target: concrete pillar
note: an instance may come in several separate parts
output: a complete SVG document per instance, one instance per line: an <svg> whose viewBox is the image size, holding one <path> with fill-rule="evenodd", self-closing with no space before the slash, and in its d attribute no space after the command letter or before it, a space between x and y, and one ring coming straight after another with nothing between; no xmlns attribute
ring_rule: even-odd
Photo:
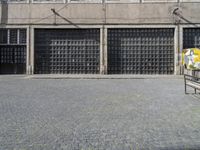
<svg viewBox="0 0 200 150"><path fill-rule="evenodd" d="M179 62L180 74L184 74L184 67L182 63L182 57L183 43L183 28L179 26L180 30L179 31L179 41L180 39L179 44L179 51L180 49L179 54Z"/></svg>
<svg viewBox="0 0 200 150"><path fill-rule="evenodd" d="M175 38L174 36L175 40L175 45L174 43L175 47L175 74L178 75L182 74L182 46L183 48L182 43L182 38L183 40L182 35L182 27L181 29L180 25L177 25L175 29Z"/></svg>
<svg viewBox="0 0 200 150"><path fill-rule="evenodd" d="M100 29L100 74L107 74L107 28L103 27Z"/></svg>
<svg viewBox="0 0 200 150"><path fill-rule="evenodd" d="M174 74L178 74L179 70L179 64L178 66L179 62L178 64L179 60L179 43L178 45L179 40L179 36L177 35L179 35L179 31L178 26L175 27L174 36L174 50L175 48L174 55L174 63L175 69Z"/></svg>
<svg viewBox="0 0 200 150"><path fill-rule="evenodd" d="M30 73L30 43L29 38L30 40L30 34L29 36L30 32L30 27L28 27L26 33L27 37L26 35L26 45L27 43L26 48L26 74L29 75Z"/></svg>
<svg viewBox="0 0 200 150"><path fill-rule="evenodd" d="M32 75L33 73L34 75L34 29L31 25L29 28L29 57L28 62L29 60L28 69L28 74Z"/></svg>
<svg viewBox="0 0 200 150"><path fill-rule="evenodd" d="M176 66L175 73L177 75L179 75L183 73L182 61L182 57L183 41L183 28L179 27L181 26L179 25L176 26L175 37L175 68Z"/></svg>
<svg viewBox="0 0 200 150"><path fill-rule="evenodd" d="M108 38L107 33L107 28L105 28L104 31L104 73L107 74L108 74L108 56L107 43L107 36Z"/></svg>

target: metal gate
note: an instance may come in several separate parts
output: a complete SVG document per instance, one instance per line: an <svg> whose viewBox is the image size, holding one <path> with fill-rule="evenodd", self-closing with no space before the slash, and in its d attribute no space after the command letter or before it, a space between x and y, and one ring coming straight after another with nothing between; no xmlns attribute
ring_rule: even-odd
<svg viewBox="0 0 200 150"><path fill-rule="evenodd" d="M174 74L174 29L168 28L151 28L147 29L139 28L134 29L108 29L108 73L111 74Z"/></svg>
<svg viewBox="0 0 200 150"><path fill-rule="evenodd" d="M35 73L38 74L95 74L99 73L100 57L100 33L99 29L36 29L35 32Z"/></svg>
<svg viewBox="0 0 200 150"><path fill-rule="evenodd" d="M24 29L0 29L0 74L22 74L26 73L26 30Z"/></svg>
<svg viewBox="0 0 200 150"><path fill-rule="evenodd" d="M184 28L183 31L183 47L184 49L189 48L200 48L200 28Z"/></svg>

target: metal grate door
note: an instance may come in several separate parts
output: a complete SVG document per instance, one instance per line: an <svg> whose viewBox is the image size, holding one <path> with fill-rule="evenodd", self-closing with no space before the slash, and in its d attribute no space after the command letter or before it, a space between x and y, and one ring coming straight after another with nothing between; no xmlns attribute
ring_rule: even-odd
<svg viewBox="0 0 200 150"><path fill-rule="evenodd" d="M151 28L147 29L139 28L133 29L108 29L108 73L111 74L174 74L174 29L169 28Z"/></svg>
<svg viewBox="0 0 200 150"><path fill-rule="evenodd" d="M35 73L38 74L95 74L99 73L100 57L100 33L99 29L42 29L36 29L35 32Z"/></svg>

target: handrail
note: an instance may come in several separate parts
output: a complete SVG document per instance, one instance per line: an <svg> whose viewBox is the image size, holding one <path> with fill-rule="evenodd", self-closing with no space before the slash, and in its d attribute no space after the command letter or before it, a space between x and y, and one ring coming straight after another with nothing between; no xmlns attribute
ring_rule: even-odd
<svg viewBox="0 0 200 150"><path fill-rule="evenodd" d="M197 79L200 79L200 77L192 76L193 75L184 74L185 77L189 77ZM192 81L193 81L193 80L192 79Z"/></svg>

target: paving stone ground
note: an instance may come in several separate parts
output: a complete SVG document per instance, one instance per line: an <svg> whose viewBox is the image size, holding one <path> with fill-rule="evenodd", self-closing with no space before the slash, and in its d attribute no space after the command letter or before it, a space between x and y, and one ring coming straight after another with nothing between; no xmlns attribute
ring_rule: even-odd
<svg viewBox="0 0 200 150"><path fill-rule="evenodd" d="M72 79L31 79L20 76L0 76L0 150L147 150L181 150L183 149L200 150L200 95L188 94L184 94L183 78L178 78L174 77L154 79Z"/></svg>

